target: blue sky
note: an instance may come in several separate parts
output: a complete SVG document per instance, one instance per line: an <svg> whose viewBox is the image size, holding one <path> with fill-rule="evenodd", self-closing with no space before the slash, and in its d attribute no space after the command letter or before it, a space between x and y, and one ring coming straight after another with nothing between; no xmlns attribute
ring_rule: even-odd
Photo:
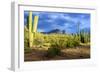
<svg viewBox="0 0 100 73"><path fill-rule="evenodd" d="M38 29L37 28L38 32L46 32L50 31L54 29L60 29L61 31L64 30L67 32L65 33L76 33L77 31L77 24L80 23L80 30L85 29L90 29L90 14L84 13L69 13L55 12L35 12L31 13L33 14L32 18L33 16L33 20L35 15L39 16ZM24 25L28 24L27 23L27 17L29 13L29 11L24 11Z"/></svg>

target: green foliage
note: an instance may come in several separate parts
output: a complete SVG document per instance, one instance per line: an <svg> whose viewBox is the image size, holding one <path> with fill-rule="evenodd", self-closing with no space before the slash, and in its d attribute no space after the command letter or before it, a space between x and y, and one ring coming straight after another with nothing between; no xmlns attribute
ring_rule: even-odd
<svg viewBox="0 0 100 73"><path fill-rule="evenodd" d="M52 47L48 49L47 54L48 57L53 57L60 54L61 52L61 50L57 48L53 47Z"/></svg>
<svg viewBox="0 0 100 73"><path fill-rule="evenodd" d="M81 42L82 43L89 43L90 41L90 34L85 33L81 32L80 35L74 34L73 35L69 34L44 34L36 32L36 33L33 34L33 46L43 46L49 48L51 48L52 45L52 48L63 49L73 47L79 46ZM29 33L25 27L24 32L24 46L25 48L29 48Z"/></svg>
<svg viewBox="0 0 100 73"><path fill-rule="evenodd" d="M42 45L44 42L44 36L43 38L44 35L40 33L34 33L33 38L33 45Z"/></svg>
<svg viewBox="0 0 100 73"><path fill-rule="evenodd" d="M81 32L80 35L80 39L81 43L89 43L90 41L90 34L88 33Z"/></svg>
<svg viewBox="0 0 100 73"><path fill-rule="evenodd" d="M60 36L62 35L60 34L53 34L48 37L50 37L50 41L51 45L57 48L61 48L59 49L64 48L66 47L66 44L67 40L65 35Z"/></svg>
<svg viewBox="0 0 100 73"><path fill-rule="evenodd" d="M76 35L70 35L68 38L68 40L66 46L67 47L74 47L79 46L80 42L79 41L79 37Z"/></svg>

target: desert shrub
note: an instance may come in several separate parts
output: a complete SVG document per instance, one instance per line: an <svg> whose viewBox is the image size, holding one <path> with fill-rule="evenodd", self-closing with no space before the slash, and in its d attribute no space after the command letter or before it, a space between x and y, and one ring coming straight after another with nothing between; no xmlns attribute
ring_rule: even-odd
<svg viewBox="0 0 100 73"><path fill-rule="evenodd" d="M59 34L52 34L50 35L49 36L49 43L55 47L58 48L62 49L66 47L66 41L67 39L65 35Z"/></svg>
<svg viewBox="0 0 100 73"><path fill-rule="evenodd" d="M74 40L74 44L73 42L74 47L81 45L79 44L81 43L77 40Z"/></svg>
<svg viewBox="0 0 100 73"><path fill-rule="evenodd" d="M50 43L55 47L61 49L66 48L66 40L64 40L64 39L60 37L61 38L56 38L56 40L53 40L53 43Z"/></svg>
<svg viewBox="0 0 100 73"><path fill-rule="evenodd" d="M50 34L48 37L48 42L55 47L61 49L69 47L73 47L78 46L80 42L79 42L78 38L79 39L77 35L73 35L61 34Z"/></svg>
<svg viewBox="0 0 100 73"><path fill-rule="evenodd" d="M74 47L74 45L72 41L73 40L70 40L66 42L66 44L67 42L66 47Z"/></svg>
<svg viewBox="0 0 100 73"><path fill-rule="evenodd" d="M67 39L63 39L61 38L59 39L57 44L60 49L62 49L66 48Z"/></svg>
<svg viewBox="0 0 100 73"><path fill-rule="evenodd" d="M46 43L50 43L49 35L45 34L43 38L44 38L45 42Z"/></svg>
<svg viewBox="0 0 100 73"><path fill-rule="evenodd" d="M66 38L68 39L66 42L66 47L74 47L79 46L80 42L79 43L79 39L77 35L68 35L70 36Z"/></svg>
<svg viewBox="0 0 100 73"><path fill-rule="evenodd" d="M78 36L74 35L73 38L73 45L75 46L79 46L80 45L80 41Z"/></svg>
<svg viewBox="0 0 100 73"><path fill-rule="evenodd" d="M48 57L53 57L60 54L61 50L57 48L52 47L48 49L47 54Z"/></svg>

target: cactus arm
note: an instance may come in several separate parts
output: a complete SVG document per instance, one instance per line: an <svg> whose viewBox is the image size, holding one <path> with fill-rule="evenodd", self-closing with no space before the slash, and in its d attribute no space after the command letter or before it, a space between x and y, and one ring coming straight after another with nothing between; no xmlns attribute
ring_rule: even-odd
<svg viewBox="0 0 100 73"><path fill-rule="evenodd" d="M37 32L37 28L38 20L39 17L38 16L34 16L33 28L33 32Z"/></svg>

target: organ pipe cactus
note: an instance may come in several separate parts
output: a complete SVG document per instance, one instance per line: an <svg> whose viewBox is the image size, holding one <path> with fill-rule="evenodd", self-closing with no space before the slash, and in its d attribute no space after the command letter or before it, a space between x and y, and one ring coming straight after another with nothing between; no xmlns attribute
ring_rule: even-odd
<svg viewBox="0 0 100 73"><path fill-rule="evenodd" d="M31 48L33 45L33 35L37 30L38 18L38 16L34 16L34 18L33 22L34 20L33 25L32 27L32 12L30 10L29 15L29 24L28 22L29 26L29 47Z"/></svg>

